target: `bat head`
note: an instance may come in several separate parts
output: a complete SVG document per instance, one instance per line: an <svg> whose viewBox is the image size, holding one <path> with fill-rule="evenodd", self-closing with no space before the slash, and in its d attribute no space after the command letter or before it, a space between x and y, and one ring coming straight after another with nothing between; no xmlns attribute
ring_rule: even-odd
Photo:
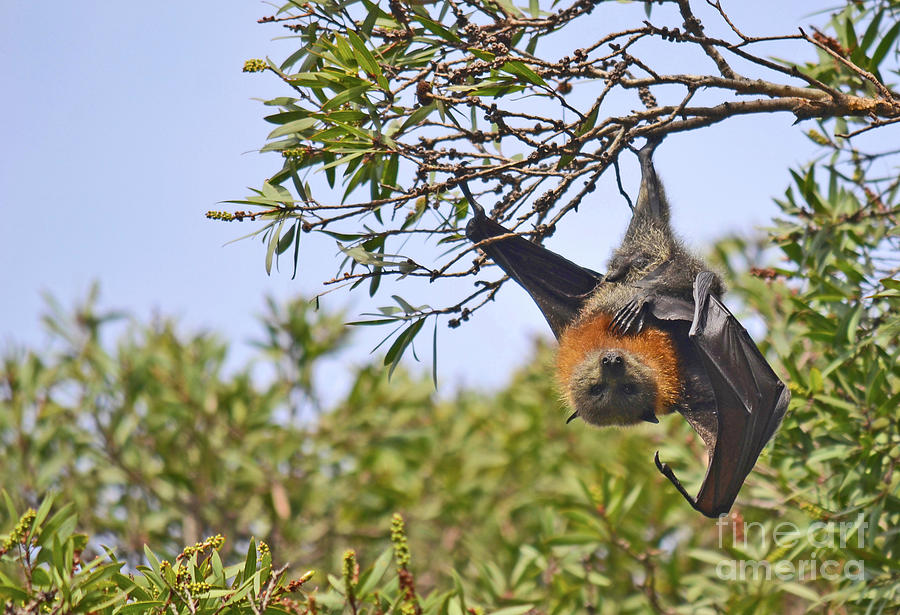
<svg viewBox="0 0 900 615"><path fill-rule="evenodd" d="M574 368L567 384L569 400L581 418L587 422L598 426L635 424L643 420L657 422L655 415L656 401L659 393L656 375L651 367L642 361L640 356L621 348L609 348L592 350Z"/></svg>
<svg viewBox="0 0 900 615"><path fill-rule="evenodd" d="M680 396L681 385L674 346L668 334L658 329L646 328L638 335L616 336L608 332L610 317L601 314L568 329L562 334L557 361L557 376L562 390L577 415L587 422L598 426L631 425L644 421L657 422L656 415L670 412Z"/></svg>

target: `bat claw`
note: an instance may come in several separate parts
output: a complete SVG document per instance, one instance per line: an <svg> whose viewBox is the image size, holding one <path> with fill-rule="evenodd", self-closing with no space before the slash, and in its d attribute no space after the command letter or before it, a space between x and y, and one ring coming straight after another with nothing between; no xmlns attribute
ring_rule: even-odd
<svg viewBox="0 0 900 615"><path fill-rule="evenodd" d="M571 414L566 421L566 424L568 424L578 417L578 412L576 411Z"/></svg>
<svg viewBox="0 0 900 615"><path fill-rule="evenodd" d="M644 328L646 307L646 298L640 297L629 301L626 305L619 309L610 323L607 329L613 334L619 336L638 333Z"/></svg>

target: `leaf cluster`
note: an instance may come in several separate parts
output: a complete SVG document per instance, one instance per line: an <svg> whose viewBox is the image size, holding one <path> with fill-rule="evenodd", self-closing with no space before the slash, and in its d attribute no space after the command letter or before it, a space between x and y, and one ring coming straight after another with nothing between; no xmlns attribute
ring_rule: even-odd
<svg viewBox="0 0 900 615"><path fill-rule="evenodd" d="M284 26L297 47L283 60L253 60L253 70L275 75L289 92L264 103L273 110L264 118L275 126L261 152L278 152L283 158L271 177L250 197L231 202L253 208L252 212L210 212L215 219L260 220L267 272L277 257L292 249L296 274L302 232L319 231L335 238L346 257L327 285L365 288L374 296L385 278L477 278L485 262L465 240L462 225L469 208L455 187L468 180L496 219L537 243L552 235L563 218L593 203L596 185L637 138L694 130L747 114L790 113L798 121L816 121L809 133L818 143L869 164L889 151L860 152L852 138L881 131L900 119L900 100L890 80L897 73L898 24L895 2L849 2L834 9L822 25L764 37L743 31L719 2L683 0L622 4L586 0L547 4L534 0L521 7L505 0L443 0L425 4L400 0L330 0L326 2L286 3L262 22ZM456 328L493 297L507 279L487 276L445 306L428 304L392 289L412 310L372 318L366 323L393 326L389 366L394 367L430 318ZM792 49L791 59L771 59L769 49L774 42ZM588 40L577 33L584 22L595 36ZM670 57L678 58L678 73L671 70Z"/></svg>

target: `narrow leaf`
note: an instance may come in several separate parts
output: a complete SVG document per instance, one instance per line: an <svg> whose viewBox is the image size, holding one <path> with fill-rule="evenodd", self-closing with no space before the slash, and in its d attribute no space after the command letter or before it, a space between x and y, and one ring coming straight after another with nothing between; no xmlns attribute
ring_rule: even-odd
<svg viewBox="0 0 900 615"><path fill-rule="evenodd" d="M893 47L895 41L900 31L900 20L889 29L871 57L870 70L876 69L887 54Z"/></svg>
<svg viewBox="0 0 900 615"><path fill-rule="evenodd" d="M322 108L324 110L336 109L346 103L354 101L360 98L363 93L371 89L371 83L358 86L352 87L342 91L327 102Z"/></svg>
<svg viewBox="0 0 900 615"><path fill-rule="evenodd" d="M545 81L536 73L522 62L518 61L510 61L501 66L501 70L517 76L534 85L543 86L547 85Z"/></svg>

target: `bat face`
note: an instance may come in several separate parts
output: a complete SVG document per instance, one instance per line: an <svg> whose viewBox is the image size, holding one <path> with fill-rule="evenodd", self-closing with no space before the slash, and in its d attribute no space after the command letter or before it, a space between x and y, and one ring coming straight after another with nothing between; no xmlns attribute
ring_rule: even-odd
<svg viewBox="0 0 900 615"><path fill-rule="evenodd" d="M623 348L604 348L590 351L574 369L565 386L569 403L583 420L596 426L629 425L643 421L658 422L655 416L656 401L658 396L658 383L653 369L641 360L639 356Z"/></svg>
<svg viewBox="0 0 900 615"><path fill-rule="evenodd" d="M560 387L577 416L596 426L631 425L644 421L657 422L656 416L670 412L680 396L681 384L676 351L670 336L662 330L649 327L635 335L615 335L609 330L610 317L604 313L567 328L561 336L557 360L557 377Z"/></svg>

